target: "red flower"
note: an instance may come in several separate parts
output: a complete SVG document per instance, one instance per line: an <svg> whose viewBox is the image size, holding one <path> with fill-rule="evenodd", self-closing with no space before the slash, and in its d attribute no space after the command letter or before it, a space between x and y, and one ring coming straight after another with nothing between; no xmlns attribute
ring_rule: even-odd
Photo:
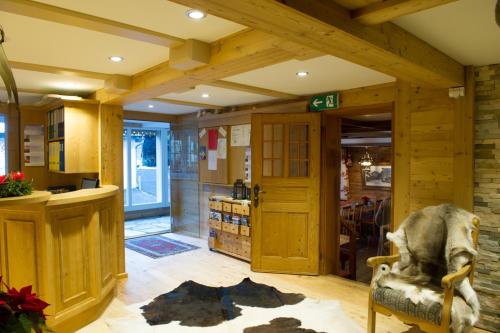
<svg viewBox="0 0 500 333"><path fill-rule="evenodd" d="M1 185L7 182L8 178L8 176L6 175L0 175L0 185Z"/></svg>
<svg viewBox="0 0 500 333"><path fill-rule="evenodd" d="M11 179L14 181L24 181L25 177L24 173L19 171L15 172L12 172L11 175Z"/></svg>
<svg viewBox="0 0 500 333"><path fill-rule="evenodd" d="M22 311L26 311L38 313L41 317L45 319L43 311L49 304L37 298L36 294L32 292L32 286L27 286L18 291L14 288L9 288L7 294L12 300L11 307L15 312Z"/></svg>

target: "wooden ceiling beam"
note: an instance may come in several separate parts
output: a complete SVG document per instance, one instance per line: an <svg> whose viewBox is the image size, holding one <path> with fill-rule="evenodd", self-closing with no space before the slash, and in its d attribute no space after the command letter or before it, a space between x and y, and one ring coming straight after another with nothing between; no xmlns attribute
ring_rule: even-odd
<svg viewBox="0 0 500 333"><path fill-rule="evenodd" d="M453 59L396 25L389 22L374 26L365 25L352 19L348 10L331 2L298 0L259 0L257 7L254 0L229 1L225 0L171 0L177 3L194 8L198 8L210 14L272 34L281 38L346 60L387 74L402 80L418 84L443 88L464 85L464 67Z"/></svg>
<svg viewBox="0 0 500 333"><path fill-rule="evenodd" d="M210 60L207 65L188 71L183 71L171 68L168 61L160 64L133 76L131 90L121 95L113 94L100 90L96 92L95 98L107 104L128 104L153 98L174 92L178 93L187 91L200 84L207 84L231 76L243 73L248 71L294 59L298 53L303 51L303 47L299 45L295 47L288 45L286 51L279 46L284 41L280 38L257 30L247 29L217 41L210 45Z"/></svg>
<svg viewBox="0 0 500 333"><path fill-rule="evenodd" d="M158 97L160 98L152 98L151 100L163 103L167 103L170 104L188 106L197 107L203 109L220 109L224 108L223 106L210 104L193 102L188 101L184 101L173 99Z"/></svg>
<svg viewBox="0 0 500 333"><path fill-rule="evenodd" d="M48 73L53 74L70 76L87 78L101 80L106 80L112 77L112 74L107 74L76 69L72 69L61 67L36 64L27 63L15 61L9 61L9 65L14 69L24 70L38 72Z"/></svg>
<svg viewBox="0 0 500 333"><path fill-rule="evenodd" d="M458 0L387 0L374 3L367 6L356 9L351 12L351 17L364 24L372 25L387 22L399 17L435 7L456 1Z"/></svg>
<svg viewBox="0 0 500 333"><path fill-rule="evenodd" d="M82 13L34 1L26 0L0 0L0 10L11 13L49 21L104 33L167 47L182 44L184 40L176 37L150 30Z"/></svg>
<svg viewBox="0 0 500 333"><path fill-rule="evenodd" d="M222 80L218 80L211 82L205 84L207 85L220 88L228 89L250 93L279 98L282 99L294 99L300 96L296 95L283 92L262 88L233 82Z"/></svg>

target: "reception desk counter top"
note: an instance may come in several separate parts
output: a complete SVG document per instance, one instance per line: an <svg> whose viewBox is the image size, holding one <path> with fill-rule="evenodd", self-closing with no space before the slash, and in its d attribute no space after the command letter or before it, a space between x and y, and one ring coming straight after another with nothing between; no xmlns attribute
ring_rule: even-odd
<svg viewBox="0 0 500 333"><path fill-rule="evenodd" d="M97 318L114 296L116 290L118 242L117 229L120 224L117 219L118 202L119 188L113 185L105 185L100 188L82 190L60 194L53 194L41 191L35 191L29 196L0 199L0 274L8 285L18 289L27 285L32 285L35 292L50 305L46 310L49 328L59 333L73 332Z"/></svg>

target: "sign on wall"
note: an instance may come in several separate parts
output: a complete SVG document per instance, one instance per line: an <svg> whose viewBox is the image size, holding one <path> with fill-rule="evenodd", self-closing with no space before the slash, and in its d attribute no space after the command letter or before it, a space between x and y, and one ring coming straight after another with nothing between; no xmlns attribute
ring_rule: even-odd
<svg viewBox="0 0 500 333"><path fill-rule="evenodd" d="M327 94L323 95L319 95L311 97L309 105L309 110L313 112L318 112L324 110L338 109L339 107L339 93L337 92Z"/></svg>

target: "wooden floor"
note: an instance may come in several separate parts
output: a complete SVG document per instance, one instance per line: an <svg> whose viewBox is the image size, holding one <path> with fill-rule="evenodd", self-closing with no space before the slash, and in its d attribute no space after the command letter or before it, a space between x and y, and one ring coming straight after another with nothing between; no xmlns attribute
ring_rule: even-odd
<svg viewBox="0 0 500 333"><path fill-rule="evenodd" d="M158 259L153 259L127 249L126 256L128 279L120 281L117 298L111 304L101 318L81 331L82 333L109 332L102 319L123 316L123 310L124 306L145 301L173 289L186 280L193 280L200 283L213 286L230 285L236 284L247 276L256 282L272 285L285 292L295 292L302 293L311 298L340 300L345 313L358 322L362 327L366 329L368 286L361 283L343 279L333 276L323 276L315 277L257 273L251 272L248 263L217 253L209 251L206 244L206 240L197 239L169 233L168 237L200 246L200 249ZM408 326L402 324L396 319L377 315L377 333L417 332L418 330L409 330ZM487 332L475 328L474 333Z"/></svg>

